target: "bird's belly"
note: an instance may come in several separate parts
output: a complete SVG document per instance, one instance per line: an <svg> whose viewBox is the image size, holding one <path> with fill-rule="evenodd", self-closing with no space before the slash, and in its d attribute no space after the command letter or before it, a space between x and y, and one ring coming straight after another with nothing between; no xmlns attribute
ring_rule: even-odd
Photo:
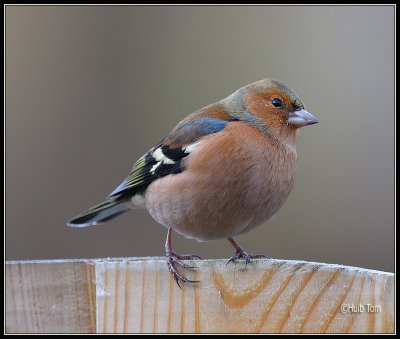
<svg viewBox="0 0 400 339"><path fill-rule="evenodd" d="M194 180L184 172L176 176L170 175L153 182L148 188L146 194L146 208L155 220L166 227L170 227L187 238L193 238L199 241L205 241L225 239L247 231L257 226L274 215L286 199L292 186L292 182L282 182L272 176L261 177L251 176L249 182L249 176L227 178L223 175L198 178Z"/></svg>
<svg viewBox="0 0 400 339"><path fill-rule="evenodd" d="M257 138L251 138L247 135L254 132L250 126L232 124L226 133L215 133L212 138L204 137L198 147L189 155L185 164L186 169L182 173L170 175L157 179L148 186L145 195L146 208L155 220L166 227L171 227L186 237L193 238L199 241L216 240L223 239L243 233L260 224L275 214L286 199L292 187L295 173L296 150L281 149L262 135ZM228 149L221 145L232 145Z"/></svg>

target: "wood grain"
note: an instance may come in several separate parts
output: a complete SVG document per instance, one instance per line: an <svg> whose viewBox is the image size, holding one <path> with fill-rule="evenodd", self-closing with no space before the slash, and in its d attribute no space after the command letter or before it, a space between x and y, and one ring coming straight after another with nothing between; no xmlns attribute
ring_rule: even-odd
<svg viewBox="0 0 400 339"><path fill-rule="evenodd" d="M8 262L6 266L6 333L92 333L96 331L95 306L94 263L74 261L37 261L35 262Z"/></svg>
<svg viewBox="0 0 400 339"><path fill-rule="evenodd" d="M226 267L226 260L206 260L190 262L198 268L184 272L188 278L201 281L196 284L183 284L180 290L169 273L164 259L152 258L125 258L121 259L99 259L83 262L9 263L6 270L7 282L7 302L6 312L7 332L70 332L125 333L394 333L394 274L345 266L305 262L264 259L254 261L246 267L241 261ZM343 311L343 304L348 306L347 312ZM373 310L366 305L376 306Z"/></svg>
<svg viewBox="0 0 400 339"><path fill-rule="evenodd" d="M181 291L170 276L164 261L97 261L96 281L102 288L102 293L96 295L99 308L97 329L101 332L128 333L307 333L341 333L345 332L362 333L394 332L393 317L394 311L393 274L342 266L272 260L259 260L245 268L241 262L226 268L226 260L206 261L193 261L197 268L189 277L202 282L194 285L184 285ZM341 308L343 304L352 305L356 311L357 306L370 304L381 308L380 312L344 313ZM125 277L125 284L115 287L119 277Z"/></svg>

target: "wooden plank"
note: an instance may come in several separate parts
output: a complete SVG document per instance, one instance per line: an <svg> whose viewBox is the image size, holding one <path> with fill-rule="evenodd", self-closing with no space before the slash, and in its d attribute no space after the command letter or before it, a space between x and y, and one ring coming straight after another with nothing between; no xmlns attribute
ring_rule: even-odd
<svg viewBox="0 0 400 339"><path fill-rule="evenodd" d="M8 262L6 266L6 333L95 333L95 296L94 273L94 264L89 262L71 261L31 261L29 262Z"/></svg>
<svg viewBox="0 0 400 339"><path fill-rule="evenodd" d="M362 333L392 333L394 329L394 274L351 267L293 261L271 260L257 260L245 268L241 262L226 267L226 260L215 260L193 261L198 269L187 276L193 279L202 281L194 285L184 284L180 290L171 277L163 260L98 260L96 264L97 301L97 332L102 333Z"/></svg>
<svg viewBox="0 0 400 339"><path fill-rule="evenodd" d="M266 259L254 261L246 267L240 262L226 266L226 260L205 260L192 262L198 269L184 272L189 278L202 281L197 284L185 284L179 289L167 269L164 258L124 258L87 260L8 262L6 266L6 333L13 333L134 333L367 333L394 333L394 274L345 266L303 262Z"/></svg>

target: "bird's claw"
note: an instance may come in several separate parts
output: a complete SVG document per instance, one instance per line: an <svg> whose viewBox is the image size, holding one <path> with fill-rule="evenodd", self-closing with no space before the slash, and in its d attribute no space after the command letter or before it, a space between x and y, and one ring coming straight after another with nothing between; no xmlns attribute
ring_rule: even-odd
<svg viewBox="0 0 400 339"><path fill-rule="evenodd" d="M198 256L194 255L179 255L172 251L170 251L166 253L167 259L167 265L169 270L177 284L180 289L181 287L179 283L179 282L198 283L199 281L187 279L187 278L181 275L177 269L175 264L179 265L184 268L189 269L194 269L197 267L191 266L190 266L180 261L181 260L185 260L202 259Z"/></svg>
<svg viewBox="0 0 400 339"><path fill-rule="evenodd" d="M245 268L250 263L252 259L266 258L266 256L265 255L257 254L250 254L244 251L244 250L240 248L236 250L234 255L230 258L226 265L226 266L231 262L235 262L236 260L241 258L245 260Z"/></svg>

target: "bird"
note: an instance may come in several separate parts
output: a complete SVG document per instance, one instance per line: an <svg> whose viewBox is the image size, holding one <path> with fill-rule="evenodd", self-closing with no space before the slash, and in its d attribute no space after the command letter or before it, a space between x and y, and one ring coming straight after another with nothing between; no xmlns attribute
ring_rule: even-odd
<svg viewBox="0 0 400 339"><path fill-rule="evenodd" d="M236 250L227 263L243 259L247 265L251 260L266 257L259 254L249 254L232 238L250 231L273 217L285 202L294 184L297 157L296 144L299 128L319 122L317 118L307 111L303 102L298 95L283 82L268 77L242 87L223 99L191 113L178 123L169 134L137 160L126 179L108 195L105 201L92 207L68 222L67 226L82 227L100 224L133 209L145 208L154 220L167 228L165 247L167 266L177 284L198 282L185 277L181 270L194 268L181 260L202 259L195 254L181 255L172 249L172 231L200 242L227 239Z"/></svg>

